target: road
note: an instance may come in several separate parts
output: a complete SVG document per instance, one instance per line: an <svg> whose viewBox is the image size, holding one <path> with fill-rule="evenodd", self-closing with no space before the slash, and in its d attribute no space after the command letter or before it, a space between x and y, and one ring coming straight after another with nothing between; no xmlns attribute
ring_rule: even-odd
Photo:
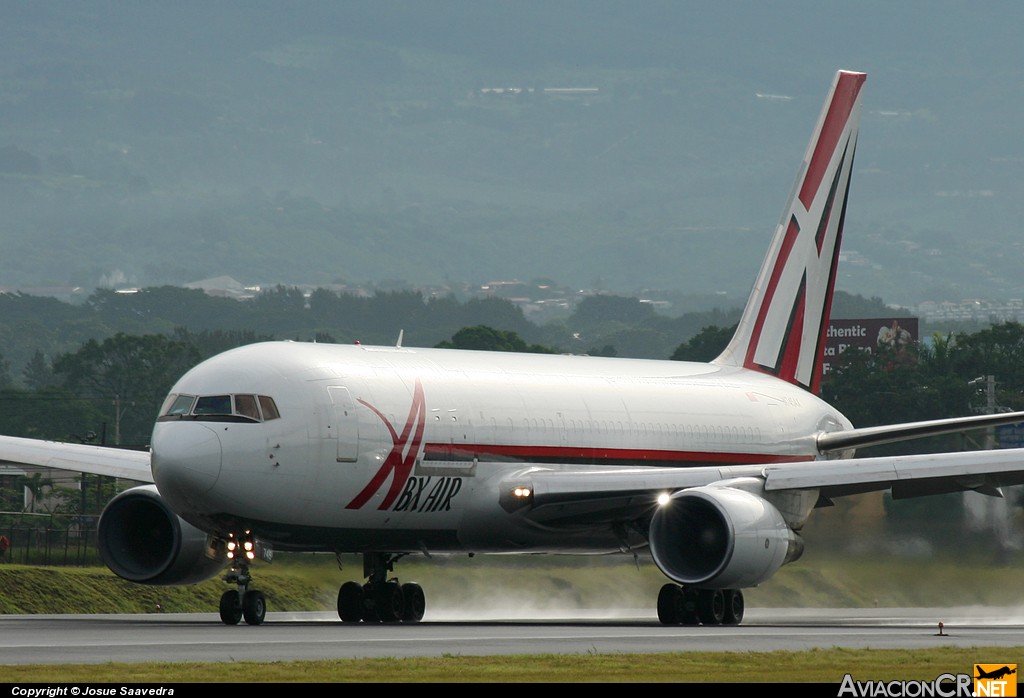
<svg viewBox="0 0 1024 698"><path fill-rule="evenodd" d="M331 613L269 613L265 625L225 627L214 614L0 616L0 665L120 662L271 661L311 659L548 653L641 653L683 651L761 651L843 647L856 648L924 648L940 646L1015 646L1024 644L1024 608L947 608L943 609L750 609L741 627L709 627L663 626L648 614L617 618L575 617L473 621L428 616L425 622L413 625L344 625ZM938 622L945 624L940 635Z"/></svg>

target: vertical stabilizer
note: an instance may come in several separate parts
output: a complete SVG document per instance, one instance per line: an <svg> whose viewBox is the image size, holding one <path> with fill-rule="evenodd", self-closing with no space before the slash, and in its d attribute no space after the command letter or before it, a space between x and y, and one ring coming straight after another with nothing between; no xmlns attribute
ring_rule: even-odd
<svg viewBox="0 0 1024 698"><path fill-rule="evenodd" d="M829 317L858 128L862 88L867 74L841 71L836 76L806 153L787 207L777 229L735 334L727 348L713 363L738 366L773 375L817 393L820 381L825 335Z"/></svg>

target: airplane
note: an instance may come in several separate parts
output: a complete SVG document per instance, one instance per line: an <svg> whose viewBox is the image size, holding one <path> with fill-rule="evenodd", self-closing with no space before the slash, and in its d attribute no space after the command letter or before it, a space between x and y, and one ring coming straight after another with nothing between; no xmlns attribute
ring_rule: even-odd
<svg viewBox="0 0 1024 698"><path fill-rule="evenodd" d="M859 429L817 395L857 137L865 73L838 71L832 83L790 196L734 335L722 354L708 364L572 355L513 354L411 347L272 342L244 346L208 359L190 370L174 385L155 422L149 453L0 436L0 459L141 481L109 501L98 523L98 546L105 564L121 578L148 585L191 584L223 574L230 587L219 600L220 619L228 625L264 623L268 603L252 581L257 559L270 560L275 551L318 551L362 555L364 583L348 581L338 591L337 614L344 623L419 622L427 609L424 589L389 576L403 556L489 553L648 554L667 579L655 603L663 624L739 624L744 616L744 589L762 584L804 552L800 532L813 511L842 496L889 489L896 498L965 490L1000 496L999 487L1024 483L1024 449L864 458L854 450L873 444L1024 421L1024 413L985 415Z"/></svg>
<svg viewBox="0 0 1024 698"><path fill-rule="evenodd" d="M990 672L987 672L977 667L977 674L976 679L1001 679L1008 675L1016 674L1016 668L1011 669L1009 666L1004 666Z"/></svg>

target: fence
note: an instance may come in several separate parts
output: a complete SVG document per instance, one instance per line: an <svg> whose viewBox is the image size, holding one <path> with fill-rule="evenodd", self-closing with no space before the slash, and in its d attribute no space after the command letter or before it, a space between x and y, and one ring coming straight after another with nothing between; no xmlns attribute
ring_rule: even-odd
<svg viewBox="0 0 1024 698"><path fill-rule="evenodd" d="M96 518L88 517L70 523L55 521L55 517L24 514L0 514L0 535L6 538L9 546L6 551L0 551L0 563L65 566L85 566L102 564L96 544Z"/></svg>

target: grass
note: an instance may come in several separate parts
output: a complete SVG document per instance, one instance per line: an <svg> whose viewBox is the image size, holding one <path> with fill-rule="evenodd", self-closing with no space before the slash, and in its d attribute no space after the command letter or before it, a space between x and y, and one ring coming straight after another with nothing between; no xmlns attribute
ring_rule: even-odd
<svg viewBox="0 0 1024 698"><path fill-rule="evenodd" d="M939 648L923 650L825 649L800 652L706 652L643 654L533 655L487 657L453 656L422 658L349 659L265 663L233 662L229 671L217 663L115 664L3 667L4 682L51 683L58 674L60 682L121 683L205 683L234 682L244 675L246 682L362 683L545 682L563 682L818 683L839 684L848 672L856 681L932 680L944 673L972 674L974 663L1024 663L1024 646L1009 648Z"/></svg>

